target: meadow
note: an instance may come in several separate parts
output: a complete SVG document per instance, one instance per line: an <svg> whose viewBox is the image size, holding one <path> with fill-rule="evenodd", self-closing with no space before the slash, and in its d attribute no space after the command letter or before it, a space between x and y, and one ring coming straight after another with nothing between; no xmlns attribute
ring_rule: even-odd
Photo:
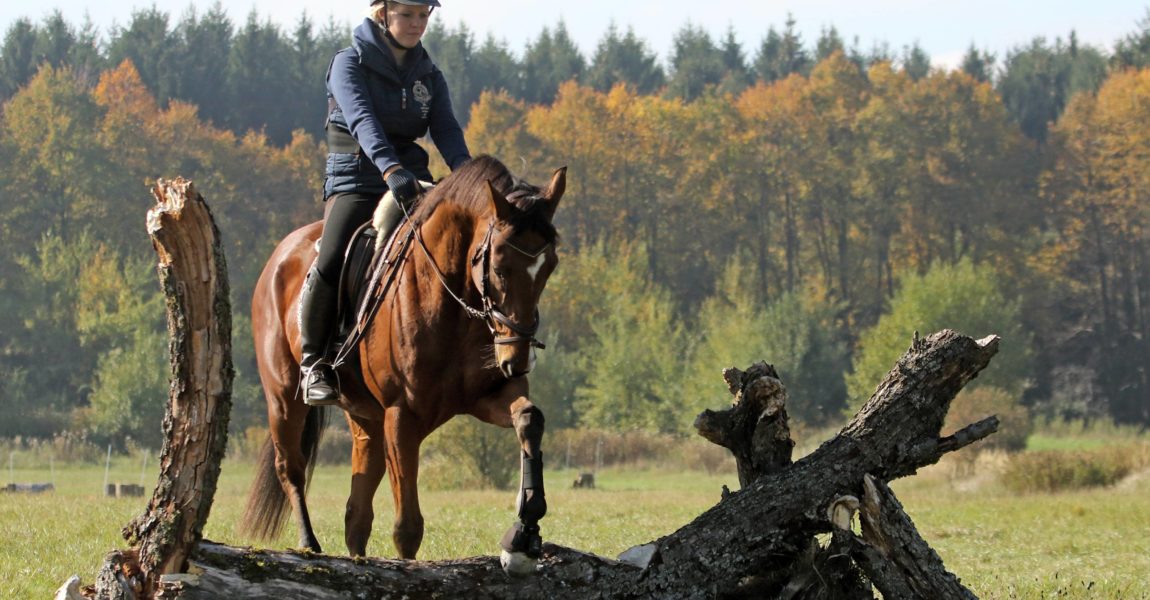
<svg viewBox="0 0 1150 600"><path fill-rule="evenodd" d="M952 571L981 598L1150 598L1150 478L1144 470L1113 486L1045 494L1016 493L986 474L995 467L982 465L973 476L955 477L955 465L945 463L892 485L909 514ZM42 495L0 494L0 587L5 598L47 598L69 575L76 574L90 584L107 551L125 547L119 530L145 507L148 498L105 498L101 492L105 476L103 465L54 465L23 469L14 464L11 476L17 482L54 480L56 491ZM719 501L722 485L738 488L733 469L716 474L658 467L611 467L599 471L595 490L571 489L577 471L561 469L548 471L550 511L543 524L546 540L607 556L670 533ZM428 559L497 554L497 541L513 518L513 492L504 490L438 490L425 488L420 495L428 529L419 558ZM267 544L239 537L235 531L252 477L252 464L230 459L225 464L205 536L227 544L290 548L296 540L290 525L279 539ZM328 552L342 554L342 514L349 483L346 465L320 465L308 496L320 541ZM368 550L373 556L393 556L389 532L392 510L386 484L376 496L376 528ZM153 484L155 462L146 470L138 458L114 458L108 480L115 482Z"/></svg>

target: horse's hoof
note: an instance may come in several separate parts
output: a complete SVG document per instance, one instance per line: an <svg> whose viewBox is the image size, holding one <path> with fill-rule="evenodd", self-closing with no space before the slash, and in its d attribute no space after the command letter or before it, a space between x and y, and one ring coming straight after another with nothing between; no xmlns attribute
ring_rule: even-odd
<svg viewBox="0 0 1150 600"><path fill-rule="evenodd" d="M500 562L503 569L508 575L517 576L526 576L534 573L537 567L538 560L533 558L528 557L525 553L519 552L510 552L503 550L500 556Z"/></svg>

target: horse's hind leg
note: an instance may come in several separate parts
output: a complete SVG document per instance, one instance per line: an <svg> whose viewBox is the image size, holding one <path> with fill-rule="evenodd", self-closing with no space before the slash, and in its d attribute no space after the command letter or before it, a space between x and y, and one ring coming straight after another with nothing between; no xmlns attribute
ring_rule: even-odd
<svg viewBox="0 0 1150 600"><path fill-rule="evenodd" d="M517 574L531 573L542 553L542 540L538 522L546 515L547 507L545 499L541 442L544 429L544 420L542 411L527 399L525 382L509 382L502 394L481 400L473 413L476 417L487 422L505 427L514 427L520 444L521 472L520 488L516 503L518 520L506 533L500 543L502 550L501 561L506 571Z"/></svg>
<svg viewBox="0 0 1150 600"><path fill-rule="evenodd" d="M349 414L348 421L352 438L352 471L351 490L347 503L345 515L345 539L349 554L353 556L364 556L374 520L373 498L386 471L386 453L383 439L384 435L383 422L360 419Z"/></svg>
<svg viewBox="0 0 1150 600"><path fill-rule="evenodd" d="M310 410L300 402L300 407L293 407L289 410L298 414L270 419L270 431L276 453L275 468L277 476L292 507L299 534L299 546L318 553L322 551L313 529L305 497L306 491L308 459L304 452L304 448L311 441L303 438L320 435L321 431L310 431L322 426L318 413L312 413L304 417L297 412Z"/></svg>

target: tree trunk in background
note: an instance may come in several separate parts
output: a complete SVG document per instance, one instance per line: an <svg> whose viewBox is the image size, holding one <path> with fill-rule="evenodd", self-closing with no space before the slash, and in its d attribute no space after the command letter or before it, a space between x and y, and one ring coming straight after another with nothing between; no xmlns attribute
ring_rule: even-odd
<svg viewBox="0 0 1150 600"><path fill-rule="evenodd" d="M209 209L190 181L178 178L174 181L160 180L152 191L158 202L147 215L147 227L159 258L158 273L166 299L171 377L168 405L163 423L164 439L160 461L160 476L146 511L122 531L132 550L111 553L98 577L95 594L99 598L149 598L163 574L185 572L188 558L200 540L210 510L226 445L233 374L231 351L231 318L227 272L218 232Z"/></svg>

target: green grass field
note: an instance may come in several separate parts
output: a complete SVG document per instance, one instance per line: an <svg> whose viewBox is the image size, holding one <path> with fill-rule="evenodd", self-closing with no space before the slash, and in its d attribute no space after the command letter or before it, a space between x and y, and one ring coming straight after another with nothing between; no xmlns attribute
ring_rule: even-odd
<svg viewBox="0 0 1150 600"><path fill-rule="evenodd" d="M982 598L1150 598L1150 477L1124 483L1116 488L1049 495L1014 495L992 483L976 486L953 484L940 474L942 468L894 484L895 491L927 540L934 546L950 569ZM105 472L102 467L56 467L54 493L36 496L7 494L0 496L0 595L12 598L45 598L72 573L90 584L107 551L125 546L118 531L145 507L146 499L107 499L100 494ZM549 471L549 514L543 523L545 540L608 556L671 532L719 500L722 484L737 488L737 477L681 472L607 470L599 474L597 490L570 490L575 472ZM514 517L512 491L424 491L421 498L428 528L419 558L428 559L496 554L498 539ZM327 552L342 553L342 513L348 487L347 467L319 467L309 498L318 535ZM225 466L206 534L209 539L236 545L252 545L256 542L238 537L234 531L243 507L252 466L229 461ZM386 483L377 496L377 525L368 553L378 556L392 556L389 532L392 509ZM140 462L124 459L113 463L111 482L139 483ZM14 470L15 482L49 481L49 470ZM286 549L294 544L295 534L290 526L282 538L265 546ZM154 481L145 481L149 493Z"/></svg>

